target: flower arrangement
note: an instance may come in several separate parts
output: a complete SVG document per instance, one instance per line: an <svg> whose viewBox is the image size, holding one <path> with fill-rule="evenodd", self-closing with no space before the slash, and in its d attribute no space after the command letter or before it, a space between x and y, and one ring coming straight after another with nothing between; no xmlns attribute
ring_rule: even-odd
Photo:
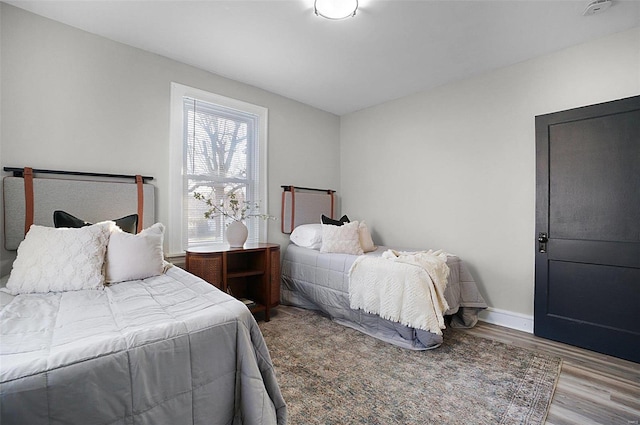
<svg viewBox="0 0 640 425"><path fill-rule="evenodd" d="M239 200L235 192L230 193L226 198L220 200L216 203L211 197L207 197L195 191L193 195L195 199L205 202L209 208L204 214L204 218L211 219L221 216L227 219L239 222L243 222L247 218L254 217L264 219L274 219L276 218L267 214L257 213L260 207L259 202L254 202L243 200Z"/></svg>

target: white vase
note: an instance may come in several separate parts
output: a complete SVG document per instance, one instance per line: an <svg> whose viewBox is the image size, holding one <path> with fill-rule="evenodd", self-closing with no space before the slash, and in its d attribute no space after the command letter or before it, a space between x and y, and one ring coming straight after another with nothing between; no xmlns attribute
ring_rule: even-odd
<svg viewBox="0 0 640 425"><path fill-rule="evenodd" d="M226 231L227 241L231 247L242 247L246 241L248 236L248 230L246 226L242 222L233 220L228 226Z"/></svg>

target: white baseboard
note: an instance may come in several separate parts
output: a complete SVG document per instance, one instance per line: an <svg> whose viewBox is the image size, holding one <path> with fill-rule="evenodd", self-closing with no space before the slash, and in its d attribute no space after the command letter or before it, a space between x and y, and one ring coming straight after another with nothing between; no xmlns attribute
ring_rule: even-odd
<svg viewBox="0 0 640 425"><path fill-rule="evenodd" d="M533 333L534 324L533 320L533 316L526 315L509 311L497 309L489 307L485 310L481 311L479 315L479 320L490 323L530 333Z"/></svg>

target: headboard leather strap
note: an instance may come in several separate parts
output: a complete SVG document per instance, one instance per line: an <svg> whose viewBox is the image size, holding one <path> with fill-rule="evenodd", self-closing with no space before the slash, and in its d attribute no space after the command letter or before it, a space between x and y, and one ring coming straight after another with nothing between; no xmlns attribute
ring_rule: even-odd
<svg viewBox="0 0 640 425"><path fill-rule="evenodd" d="M292 186L291 189L291 228L290 232L292 232L295 227L295 187Z"/></svg>
<svg viewBox="0 0 640 425"><path fill-rule="evenodd" d="M286 191L283 191L281 195L281 232L286 234L285 230L285 226L284 222L285 218L285 197Z"/></svg>
<svg viewBox="0 0 640 425"><path fill-rule="evenodd" d="M295 211L295 187L289 185L288 190L291 194L291 220L290 224L289 229L285 229L285 195L287 190L282 191L282 197L281 220L281 233L291 233L294 227Z"/></svg>
<svg viewBox="0 0 640 425"><path fill-rule="evenodd" d="M331 200L331 219L335 218L334 217L334 191L330 190L328 192L329 196L330 194Z"/></svg>
<svg viewBox="0 0 640 425"><path fill-rule="evenodd" d="M143 179L141 175L136 175L135 177L137 188L137 197L138 207L137 211L138 217L137 229L137 233L140 233L143 229L143 224L144 202Z"/></svg>
<svg viewBox="0 0 640 425"><path fill-rule="evenodd" d="M26 235L34 221L34 204L33 181L33 169L30 167L25 167L23 170L24 185L25 195L25 228L24 233Z"/></svg>

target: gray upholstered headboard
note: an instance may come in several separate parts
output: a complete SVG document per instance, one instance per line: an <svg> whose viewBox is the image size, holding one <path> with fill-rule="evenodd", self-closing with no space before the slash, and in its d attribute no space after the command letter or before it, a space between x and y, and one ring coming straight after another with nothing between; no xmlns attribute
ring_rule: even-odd
<svg viewBox="0 0 640 425"><path fill-rule="evenodd" d="M281 229L282 233L290 234L296 226L304 224L315 223L320 223L321 215L333 218L335 203L335 191L330 189L320 189L289 186L282 186L283 190L282 197L282 214Z"/></svg>
<svg viewBox="0 0 640 425"><path fill-rule="evenodd" d="M76 217L92 223L120 218L138 212L138 194L136 182L79 180L35 177L33 181L34 216L32 223L45 226L53 226L53 211L62 210ZM24 179L20 177L4 177L3 182L5 238L5 249L15 250L24 238L25 214L25 200ZM154 185L144 183L143 188L144 199L143 226L148 227L155 222Z"/></svg>

